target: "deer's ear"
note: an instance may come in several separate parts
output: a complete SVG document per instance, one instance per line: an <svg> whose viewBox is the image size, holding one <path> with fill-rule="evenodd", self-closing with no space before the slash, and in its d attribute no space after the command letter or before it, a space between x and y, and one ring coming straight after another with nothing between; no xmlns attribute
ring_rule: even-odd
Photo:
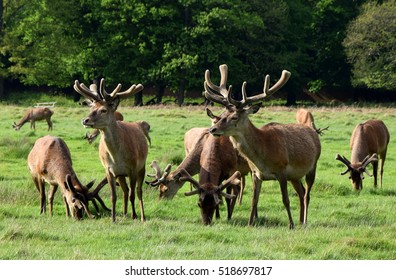
<svg viewBox="0 0 396 280"><path fill-rule="evenodd" d="M115 112L120 102L120 98L118 96L110 102L109 102L108 106L109 105Z"/></svg>
<svg viewBox="0 0 396 280"><path fill-rule="evenodd" d="M261 107L261 105L253 105L251 106L246 110L248 114L254 114L258 112Z"/></svg>

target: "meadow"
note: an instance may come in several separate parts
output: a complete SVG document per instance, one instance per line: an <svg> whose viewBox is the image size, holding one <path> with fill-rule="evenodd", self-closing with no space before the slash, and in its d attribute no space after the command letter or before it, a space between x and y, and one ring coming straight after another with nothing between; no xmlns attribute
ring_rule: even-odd
<svg viewBox="0 0 396 280"><path fill-rule="evenodd" d="M54 214L51 218L48 213L40 215L39 206L39 195L29 175L26 158L36 139L48 134L63 138L70 148L74 168L80 180L85 183L94 179L98 182L106 175L98 157L98 139L91 146L83 137L87 131L81 124L81 119L88 115L89 109L65 98L58 101L54 109L53 122L53 131L48 132L46 122L36 122L36 131L31 130L28 123L18 131L13 130L11 124L19 119L27 107L38 101L49 101L47 96L21 102L1 102L0 127L0 260L116 260L130 259L149 260L243 260L248 259L267 260L396 260L396 153L395 138L396 132L396 108L388 105L356 105L332 107L307 107L314 115L317 127L330 127L321 138L322 153L318 163L316 180L312 190L307 227L298 226L293 230L289 230L287 215L282 202L278 182L263 182L258 211L259 218L252 227L247 225L250 212L251 181L248 177L242 205L236 206L231 220L227 220L225 205L221 207L221 219L215 220L211 226L204 226L201 222L196 196L187 197L183 194L191 187L186 183L172 201L158 200L158 190L144 185L144 198L146 222L130 219L130 205L126 218L122 214L121 192L118 188L117 223L111 223L110 213L104 213L93 219L74 220L66 217L59 189L55 197ZM150 123L152 145L149 149L146 173L154 173L149 165L155 158L163 168L170 162L175 168L184 158L183 138L186 131L193 127L209 126L210 122L202 106L171 106L133 107L129 102L122 102L119 109L127 121L144 120ZM360 193L353 190L347 175L339 175L346 168L334 158L337 152L350 158L349 139L355 125L371 118L382 119L390 130L391 138L384 170L383 188L373 189L373 178L366 176L363 189ZM284 123L295 122L296 109L269 104L265 104L251 119L257 127L272 121ZM299 204L293 189L289 184L293 220L298 224ZM111 206L109 189L107 185L100 193L107 205ZM215 107L213 111L219 114L223 108Z"/></svg>

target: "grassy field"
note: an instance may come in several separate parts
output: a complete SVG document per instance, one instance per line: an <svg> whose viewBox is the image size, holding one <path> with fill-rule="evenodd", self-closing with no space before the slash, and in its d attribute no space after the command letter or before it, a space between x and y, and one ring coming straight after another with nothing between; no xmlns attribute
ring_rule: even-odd
<svg viewBox="0 0 396 280"><path fill-rule="evenodd" d="M92 220L86 218L80 221L65 217L65 211L59 190L55 198L55 211L53 216L39 214L39 195L28 174L26 158L36 139L48 134L46 122L38 122L34 132L26 125L19 131L13 131L11 123L20 119L27 105L4 103L1 104L0 125L0 260L45 259L75 260L86 259L100 260L145 259L153 260L200 259L240 259L315 260L396 259L396 149L393 136L396 132L396 108L381 106L310 107L318 127L330 126L321 138L322 154L318 163L317 178L311 193L311 201L307 227L298 226L293 230L288 230L288 221L277 182L264 182L259 203L259 218L254 226L247 226L250 211L251 183L249 178L242 205L235 208L233 218L227 222L225 206L221 208L222 218L209 226L202 225L196 197L185 197L183 193L190 187L186 184L172 201L158 201L158 191L145 185L144 195L146 222L136 221L122 215L121 193L119 188L117 208L117 222L113 225L109 213ZM151 124L152 147L148 150L147 173L153 173L149 166L153 159L158 160L163 168L167 163L179 164L184 157L183 138L185 131L193 127L208 126L210 122L202 107L131 107L122 103L119 110L128 121L145 120ZM340 176L345 167L335 159L336 152L350 157L349 138L355 125L371 118L382 119L389 128L391 137L384 175L383 189L373 189L373 179L366 176L363 190L358 193L353 191L348 176ZM88 114L89 109L62 98L54 109L52 135L63 138L71 150L74 168L83 184L93 179L101 180L105 173L98 157L98 140L90 146L83 138L87 130L81 125L81 119ZM273 121L285 123L295 121L295 109L276 106L266 106L251 118L257 126ZM298 199L289 185L294 222L298 222ZM107 186L101 193L107 205L111 206L109 190ZM223 110L217 106L213 112L218 113Z"/></svg>

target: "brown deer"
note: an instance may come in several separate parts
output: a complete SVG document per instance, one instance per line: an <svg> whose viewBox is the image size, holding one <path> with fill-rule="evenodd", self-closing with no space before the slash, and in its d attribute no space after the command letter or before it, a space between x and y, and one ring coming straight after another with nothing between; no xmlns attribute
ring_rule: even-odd
<svg viewBox="0 0 396 280"><path fill-rule="evenodd" d="M26 111L24 115L18 123L18 124L14 122L14 124L12 125L14 129L18 131L25 123L30 122L30 127L31 129L35 129L35 122L38 121L42 120L46 120L48 125L48 131L52 129L52 125L51 116L55 113L48 108L31 108Z"/></svg>
<svg viewBox="0 0 396 280"><path fill-rule="evenodd" d="M228 70L226 65L220 65L221 78L219 86L214 85L210 79L210 72L206 69L204 86L206 98L212 101L223 105L226 109L219 117L218 121L209 129L210 133L217 136L228 135L235 148L239 150L241 154L245 156L253 173L253 193L252 206L249 224L250 226L257 215L257 207L262 180L275 180L279 182L283 200L289 219L289 228L295 228L290 209L290 204L287 187L287 180L291 182L299 197L300 203L300 223L307 224L308 209L310 198L310 191L315 179L317 162L321 152L321 146L318 134L312 129L304 125L296 124L284 124L272 123L265 125L259 129L255 127L249 119L249 115L257 112L261 106L256 103L262 101L265 97L277 91L286 83L290 76L290 72L283 70L280 80L269 89L269 75L265 77L263 93L247 98L245 81L242 86L242 101L234 100L231 95L231 86L227 89L226 85ZM306 183L305 190L301 182L304 175Z"/></svg>
<svg viewBox="0 0 396 280"><path fill-rule="evenodd" d="M237 154L229 141L228 137L215 137L206 133L204 137L200 136L199 142L198 146L201 148L195 148L188 156L195 153L195 159L199 164L198 168L199 172L199 184L203 188L197 188L202 190L201 198L198 204L201 209L204 224L210 224L213 216L214 210L217 209L216 214L216 218L220 217L218 209L219 203L213 201L213 195L220 197L223 190L216 189L221 182L232 175L237 169ZM190 172L186 171L182 166L183 162L172 175L171 180L178 181L178 184L170 184L166 182L170 169L170 165L167 166L163 176L156 160L151 165L156 172L156 179L148 183L153 186L164 185L160 191L169 197L169 193L175 194L186 180L180 180L181 174L192 176ZM226 195L227 207L227 218L231 219L235 203L234 196ZM239 191L239 186L235 186L227 184L229 194L232 192L238 195ZM208 195L208 201L204 200L205 194L211 193L211 197ZM194 191L188 194L199 194ZM194 187L194 182L188 180ZM194 168L193 174L197 173ZM199 150L199 155L195 152ZM170 185L173 189L169 190ZM218 192L214 192L215 188ZM239 179L237 184L240 184Z"/></svg>
<svg viewBox="0 0 396 280"><path fill-rule="evenodd" d="M86 138L90 145L91 144L95 141L99 134L99 129L94 129L91 133L87 132L84 138L85 140ZM120 112L116 111L114 113L116 121L123 121L124 119L123 115ZM91 104L90 102L89 104Z"/></svg>
<svg viewBox="0 0 396 280"><path fill-rule="evenodd" d="M51 217L53 213L53 199L58 187L60 186L63 196L66 208L66 215L79 219L82 218L82 210L84 210L89 217L94 218L90 212L88 206L88 201L92 201L98 212L98 208L95 202L95 198L101 203L102 207L107 208L98 194L100 190L107 182L107 180L103 180L92 193L88 192L91 186L92 188L93 182L91 182L85 186L79 181L75 172L73 169L71 155L68 147L62 139L48 135L36 140L35 144L28 156L28 165L31 175L36 187L40 194L41 199L40 208L40 213L46 213L45 181L50 184L50 190L48 199Z"/></svg>
<svg viewBox="0 0 396 280"><path fill-rule="evenodd" d="M228 200L232 200L235 199L235 195L231 195L223 191L224 189L238 185L241 185L239 180L241 175L239 171L237 171L227 179L220 184L213 183L214 178L210 178L213 173L209 173L204 170L205 169L201 167L200 178L199 182L192 178L190 174L186 170L182 169L180 173L179 181L187 181L191 183L195 189L195 190L185 193L186 196L199 195L198 204L201 212L201 216L203 224L207 225L211 224L213 217L215 211L217 211L219 206L222 202L220 197L224 197ZM230 210L228 206L228 211L229 219L231 218L232 210Z"/></svg>
<svg viewBox="0 0 396 280"><path fill-rule="evenodd" d="M380 120L369 120L365 122L357 125L353 131L350 141L350 147L352 151L351 156L351 162L345 157L338 154L336 156L336 160L338 160L345 164L348 169L341 173L342 176L349 172L353 188L356 190L361 190L363 186L364 173L372 176L367 170L368 163L372 163L373 167L374 181L374 187L377 187L378 157L379 156L381 160L380 169L380 183L382 188L383 167L386 158L387 148L390 138L389 132L385 124Z"/></svg>
<svg viewBox="0 0 396 280"><path fill-rule="evenodd" d="M99 147L99 154L102 164L105 169L111 192L112 210L112 221L116 222L116 180L122 188L124 205L123 212L125 216L127 213L128 195L131 203L132 211L131 218L136 220L137 216L135 209L135 190L137 185L137 194L140 206L140 217L141 221L145 220L142 190L142 186L145 175L145 166L148 153L148 146L146 138L139 124L120 121L116 121L114 113L120 102L120 98L126 97L134 94L144 89L141 84L133 85L126 91L120 92L121 83L109 94L105 89L105 81L101 78L99 92L93 88L89 89L84 84L80 84L78 80L75 80L74 89L83 96L92 102L90 113L87 118L82 119L82 123L85 127L96 128L100 130L101 136ZM129 177L130 188L129 190L125 177Z"/></svg>
<svg viewBox="0 0 396 280"><path fill-rule="evenodd" d="M310 127L316 131L319 135L323 135L325 130L326 130L329 128L327 127L323 129L319 128L316 128L313 115L312 114L309 110L301 108L296 112L296 117L297 123L302 124L303 124Z"/></svg>

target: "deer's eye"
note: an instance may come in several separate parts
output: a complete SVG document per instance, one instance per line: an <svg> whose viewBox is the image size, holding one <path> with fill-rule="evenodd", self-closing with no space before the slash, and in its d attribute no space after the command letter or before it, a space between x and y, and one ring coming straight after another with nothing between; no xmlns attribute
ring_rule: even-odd
<svg viewBox="0 0 396 280"><path fill-rule="evenodd" d="M99 111L103 114L107 113L107 109L105 108L103 108Z"/></svg>

